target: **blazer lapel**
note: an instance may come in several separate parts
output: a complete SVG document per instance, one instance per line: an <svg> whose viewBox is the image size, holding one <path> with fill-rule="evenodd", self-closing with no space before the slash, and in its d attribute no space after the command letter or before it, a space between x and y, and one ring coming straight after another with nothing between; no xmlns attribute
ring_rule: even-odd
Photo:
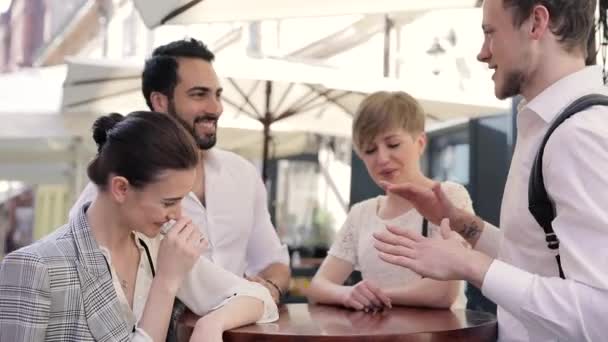
<svg viewBox="0 0 608 342"><path fill-rule="evenodd" d="M127 340L132 327L128 327L121 314L120 303L114 288L106 260L93 237L85 214L86 204L79 213L70 223L76 246L78 275L80 282L85 314L90 331L96 341L106 341Z"/></svg>

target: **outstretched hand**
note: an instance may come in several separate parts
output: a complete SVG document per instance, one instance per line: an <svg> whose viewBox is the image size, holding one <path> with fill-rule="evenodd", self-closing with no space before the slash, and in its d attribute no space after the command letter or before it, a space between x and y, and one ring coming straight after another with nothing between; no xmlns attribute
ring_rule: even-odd
<svg viewBox="0 0 608 342"><path fill-rule="evenodd" d="M379 252L379 257L386 262L407 268L425 277L440 280L455 280L464 279L467 273L467 267L470 251L470 245L459 235L451 230L449 226L449 220L445 219L441 221L441 239L426 238L416 231L393 227L387 227L387 230L373 234L375 241L374 246Z"/></svg>
<svg viewBox="0 0 608 342"><path fill-rule="evenodd" d="M395 184L381 181L381 185L385 191L393 193L409 201L416 209L419 213L435 225L439 225L442 219L451 217L455 209L454 205L452 204L443 191L439 182L435 183L432 188L425 187L411 183L407 183Z"/></svg>

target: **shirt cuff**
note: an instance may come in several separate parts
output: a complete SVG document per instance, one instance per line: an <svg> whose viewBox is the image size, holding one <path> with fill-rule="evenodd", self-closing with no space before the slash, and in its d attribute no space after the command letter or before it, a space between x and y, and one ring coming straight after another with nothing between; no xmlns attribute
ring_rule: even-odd
<svg viewBox="0 0 608 342"><path fill-rule="evenodd" d="M133 342L154 342L152 338L142 329L138 327L136 327L134 332L131 334L131 338L130 341Z"/></svg>
<svg viewBox="0 0 608 342"><path fill-rule="evenodd" d="M500 229L489 223L484 221L484 228L475 246L475 249L493 258L497 257L500 241L502 233Z"/></svg>
<svg viewBox="0 0 608 342"><path fill-rule="evenodd" d="M262 316L255 323L270 323L278 320L279 318L278 308L268 289L262 285L254 282L249 282L249 286L239 286L233 291L234 295L222 301L222 302L212 309L212 311L217 309L225 305L230 301L239 296L245 296L254 298L260 300L262 300L264 308Z"/></svg>
<svg viewBox="0 0 608 342"><path fill-rule="evenodd" d="M526 297L532 285L534 275L515 267L495 259L491 264L484 278L481 290L482 294L513 315L516 316L526 302Z"/></svg>

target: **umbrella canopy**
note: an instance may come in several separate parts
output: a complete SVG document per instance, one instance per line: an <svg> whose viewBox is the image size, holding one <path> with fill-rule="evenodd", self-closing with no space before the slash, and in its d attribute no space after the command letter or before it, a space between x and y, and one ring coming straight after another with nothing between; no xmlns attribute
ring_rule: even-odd
<svg viewBox="0 0 608 342"><path fill-rule="evenodd" d="M317 139L309 133L339 136L349 136L352 113L364 94L355 91L330 89L320 84L332 82L331 70L326 68L300 65L295 69L291 63L262 60L233 60L226 64L214 64L222 78L224 110L220 124L219 145L243 155L252 157L251 146L261 146L257 153L264 165L271 155L280 156L316 150ZM63 111L81 113L117 111L127 112L146 108L141 91L141 65L128 65L123 62L107 61L73 60L68 62L68 72L64 86ZM264 131L255 135L243 135L243 130ZM272 125L273 134L269 133Z"/></svg>
<svg viewBox="0 0 608 342"><path fill-rule="evenodd" d="M246 0L165 0L152 3L147 0L133 0L145 24L150 28L165 24L190 24L210 22L235 21L250 21L268 19L278 19L296 17L313 17L356 14L410 12L455 8L470 8L475 6L477 0L334 0L330 1L322 0L258 0L254 1Z"/></svg>
<svg viewBox="0 0 608 342"><path fill-rule="evenodd" d="M258 136L263 140L261 157L263 164L269 158L273 137L286 137L283 141L289 141L297 134L310 133L337 136L350 137L352 116L360 102L368 93L379 90L401 90L416 89L409 92L420 100L431 121L440 121L457 118L496 113L508 108L508 104L498 102L493 99L472 99L468 101L462 94L438 93L436 85L426 90L416 84L406 84L398 80L361 78L353 74L325 67L307 65L280 60L262 59L225 59L214 64L224 89L223 93L224 113L220 122L221 129L256 129L264 131ZM100 113L111 111L128 112L146 108L141 91L141 64L130 64L124 61L81 60L68 60L68 71L64 87L62 110L69 112ZM221 145L223 138L220 132L219 141ZM276 143L277 149L283 145Z"/></svg>
<svg viewBox="0 0 608 342"><path fill-rule="evenodd" d="M75 142L76 137L84 133L89 134L93 118L85 115L62 115L58 112L61 102L62 85L67 69L65 65L22 70L0 76L0 87L3 91L0 95L0 145L0 179L18 180L36 184L45 183L64 183L74 178L70 171L77 160L74 146L79 144Z"/></svg>

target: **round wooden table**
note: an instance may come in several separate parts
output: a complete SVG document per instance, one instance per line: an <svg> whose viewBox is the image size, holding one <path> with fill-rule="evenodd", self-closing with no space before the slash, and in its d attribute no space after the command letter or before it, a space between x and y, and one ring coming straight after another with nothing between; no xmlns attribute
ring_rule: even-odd
<svg viewBox="0 0 608 342"><path fill-rule="evenodd" d="M497 341L497 324L495 316L489 313L465 310L439 310L396 307L375 314L349 310L332 306L300 304L288 304L280 307L280 319L274 323L251 325L224 332L224 342L263 341L273 342L286 341L313 341L322 342L345 341L363 341L386 342L390 341L409 342L428 342L457 341L476 342ZM197 318L191 315L183 318L179 331L180 341L187 341Z"/></svg>

